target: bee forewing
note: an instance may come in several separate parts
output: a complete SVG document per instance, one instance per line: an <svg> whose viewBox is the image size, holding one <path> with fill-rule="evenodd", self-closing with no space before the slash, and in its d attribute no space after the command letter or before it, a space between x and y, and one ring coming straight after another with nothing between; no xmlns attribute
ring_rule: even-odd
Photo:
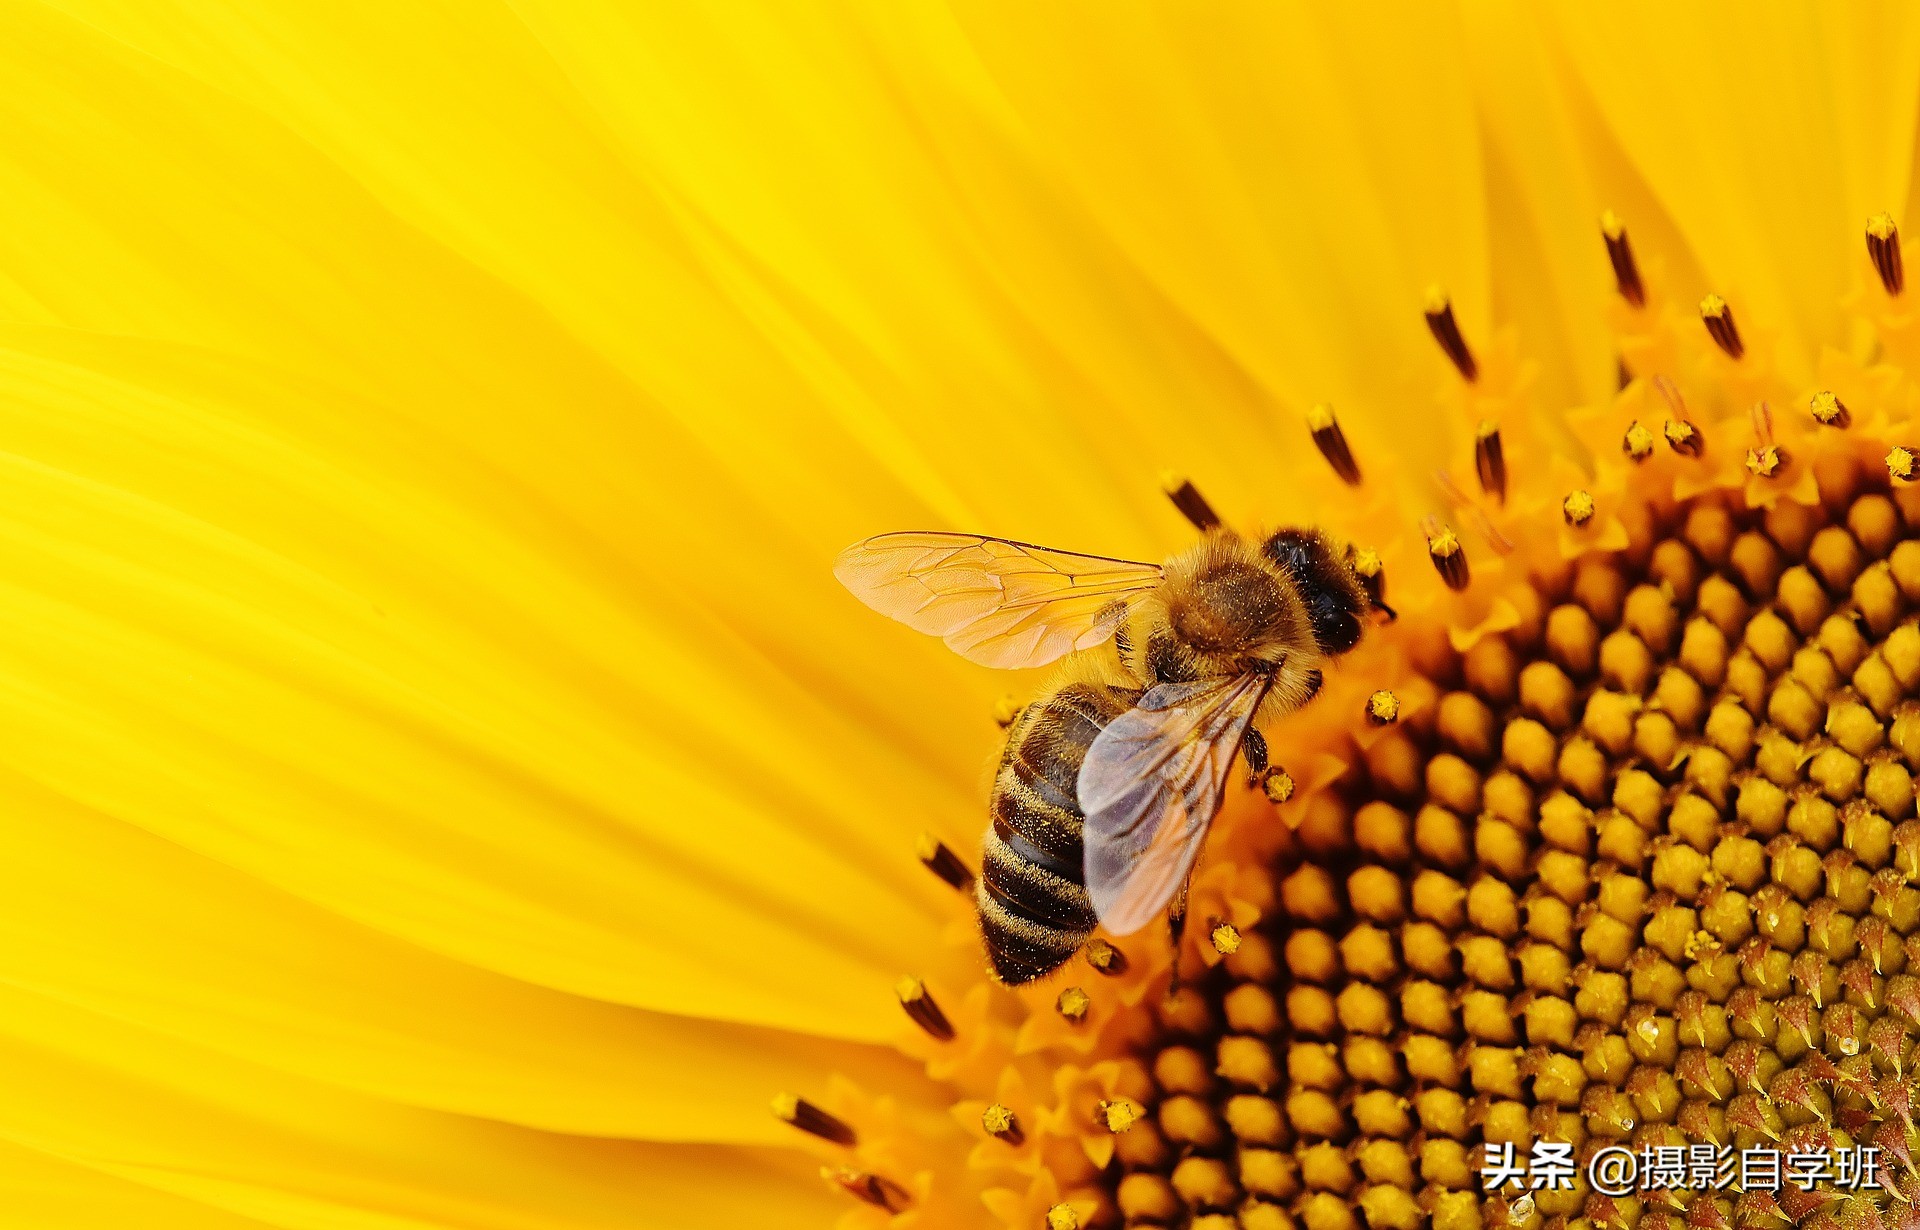
<svg viewBox="0 0 1920 1230"><path fill-rule="evenodd" d="M1163 577L1160 566L1060 551L992 537L938 532L906 532L877 536L846 549L835 562L835 576L855 595L872 608L922 632L942 637L951 648L978 664L1007 669L1039 666L1106 640L1124 618L1132 602L1158 585Z"/></svg>
<svg viewBox="0 0 1920 1230"><path fill-rule="evenodd" d="M1092 744L1080 770L1076 793L1085 818L1085 881L1097 915L1109 932L1120 936L1139 930L1164 910L1189 875L1221 803L1228 770L1269 684L1267 676L1249 674L1231 679L1160 685L1143 695L1139 705L1109 723Z"/></svg>

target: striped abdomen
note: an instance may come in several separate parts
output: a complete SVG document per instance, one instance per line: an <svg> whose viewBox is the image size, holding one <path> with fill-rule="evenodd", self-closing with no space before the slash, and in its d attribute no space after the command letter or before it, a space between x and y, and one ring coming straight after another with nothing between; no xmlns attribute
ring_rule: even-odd
<svg viewBox="0 0 1920 1230"><path fill-rule="evenodd" d="M1002 982L1016 985L1041 977L1069 959L1089 937L1097 921L1084 881L1082 834L1084 819L1077 800L1077 777L1090 745L1107 723L1134 705L1139 691L1076 682L1030 704L1014 723L996 776L976 895L982 931L992 968Z"/></svg>

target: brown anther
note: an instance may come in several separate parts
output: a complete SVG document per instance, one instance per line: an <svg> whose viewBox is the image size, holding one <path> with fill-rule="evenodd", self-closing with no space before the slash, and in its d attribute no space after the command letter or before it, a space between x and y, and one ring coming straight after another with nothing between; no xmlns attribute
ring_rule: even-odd
<svg viewBox="0 0 1920 1230"><path fill-rule="evenodd" d="M1073 1024L1078 1024L1084 1021L1091 1007L1091 997L1079 986L1069 986L1060 992L1056 1000L1056 1010L1062 1018Z"/></svg>
<svg viewBox="0 0 1920 1230"><path fill-rule="evenodd" d="M1703 453L1705 445L1703 434L1689 421L1682 419L1668 419L1663 426L1663 436L1673 451L1689 458L1697 458Z"/></svg>
<svg viewBox="0 0 1920 1230"><path fill-rule="evenodd" d="M1629 459L1638 462L1644 462L1652 455L1655 441L1651 432L1636 421L1629 424L1622 438L1622 450Z"/></svg>
<svg viewBox="0 0 1920 1230"><path fill-rule="evenodd" d="M1116 1134L1127 1132L1138 1122L1144 1112L1141 1106L1130 1099L1122 1097L1098 1102L1095 1108L1096 1120L1110 1132Z"/></svg>
<svg viewBox="0 0 1920 1230"><path fill-rule="evenodd" d="M1570 527L1579 528L1587 524L1594 517L1596 510L1595 501L1589 492L1583 489L1570 492L1563 501L1562 507L1563 518Z"/></svg>
<svg viewBox="0 0 1920 1230"><path fill-rule="evenodd" d="M1477 364L1460 331L1451 302L1446 293L1436 286L1428 290L1424 315L1429 328L1440 347L1455 367L1463 379L1470 383L1478 379Z"/></svg>
<svg viewBox="0 0 1920 1230"><path fill-rule="evenodd" d="M931 835L922 833L917 844L917 856L924 866L949 886L961 892L971 892L974 878L972 872L952 849Z"/></svg>
<svg viewBox="0 0 1920 1230"><path fill-rule="evenodd" d="M822 1167L822 1177L855 1198L895 1214L903 1212L911 1206L911 1196L902 1186L878 1175L848 1168Z"/></svg>
<svg viewBox="0 0 1920 1230"><path fill-rule="evenodd" d="M1837 396L1830 391L1815 392L1810 401L1809 409L1813 419L1822 425L1842 429L1849 427L1851 422L1850 412Z"/></svg>
<svg viewBox="0 0 1920 1230"><path fill-rule="evenodd" d="M1625 227L1613 210L1609 209L1600 216L1600 227L1614 273L1618 292L1625 301L1636 309L1645 305L1645 291Z"/></svg>
<svg viewBox="0 0 1920 1230"><path fill-rule="evenodd" d="M1866 240L1870 258L1888 296L1897 296L1902 293L1904 282L1902 257L1897 226L1890 214L1883 212L1870 217L1866 226Z"/></svg>
<svg viewBox="0 0 1920 1230"><path fill-rule="evenodd" d="M1107 976L1118 976L1125 973L1128 967L1128 962L1124 952L1104 938L1094 937L1083 947L1082 954L1087 963L1098 972Z"/></svg>
<svg viewBox="0 0 1920 1230"><path fill-rule="evenodd" d="M1709 294L1700 302L1699 311L1707 331L1723 352L1731 359L1738 360L1743 357L1744 347L1729 306L1718 294Z"/></svg>
<svg viewBox="0 0 1920 1230"><path fill-rule="evenodd" d="M993 1103L982 1112L981 1122L983 1130L994 1137L1016 1147L1025 1141L1024 1133L1014 1112L1003 1104Z"/></svg>
<svg viewBox="0 0 1920 1230"><path fill-rule="evenodd" d="M1314 443L1339 478L1350 486L1358 486L1362 480L1362 475L1345 436L1331 407L1325 404L1318 404L1308 410L1306 420Z"/></svg>
<svg viewBox="0 0 1920 1230"><path fill-rule="evenodd" d="M1507 492L1507 471L1499 425L1496 421L1490 419L1480 422L1475 434L1475 468L1482 490L1504 504Z"/></svg>
<svg viewBox="0 0 1920 1230"><path fill-rule="evenodd" d="M1376 725L1386 725L1397 721L1400 711L1400 703L1398 698L1391 690L1381 689L1371 694L1367 702L1366 711L1368 720Z"/></svg>
<svg viewBox="0 0 1920 1230"><path fill-rule="evenodd" d="M1434 525L1428 527L1427 540L1430 558L1439 574L1449 588L1456 591L1464 590L1470 582L1470 571L1464 548L1458 537L1451 528Z"/></svg>
<svg viewBox="0 0 1920 1230"><path fill-rule="evenodd" d="M1197 529L1203 532L1218 527L1221 523L1220 518L1190 480L1170 472L1162 475L1162 486L1164 492L1182 514Z"/></svg>
<svg viewBox="0 0 1920 1230"><path fill-rule="evenodd" d="M798 1129L835 1144L851 1148L856 1142L856 1134L851 1126L829 1112L798 1096L788 1093L781 1093L772 1098L771 1109L776 1118Z"/></svg>
<svg viewBox="0 0 1920 1230"><path fill-rule="evenodd" d="M950 1022L934 1000L921 979L909 976L899 980L895 987L896 995L907 1015L928 1035L941 1042L953 1041L955 1032Z"/></svg>
<svg viewBox="0 0 1920 1230"><path fill-rule="evenodd" d="M1287 803L1292 797L1296 788L1295 780L1280 766L1270 766L1259 778L1259 785L1269 801L1277 805Z"/></svg>
<svg viewBox="0 0 1920 1230"><path fill-rule="evenodd" d="M1912 482L1920 471L1920 447L1896 446L1885 455L1885 462L1890 478L1898 482Z"/></svg>

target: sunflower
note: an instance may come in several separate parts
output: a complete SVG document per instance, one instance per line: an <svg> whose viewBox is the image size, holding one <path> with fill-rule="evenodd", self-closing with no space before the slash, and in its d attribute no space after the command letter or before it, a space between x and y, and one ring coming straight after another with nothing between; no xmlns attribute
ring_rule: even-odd
<svg viewBox="0 0 1920 1230"><path fill-rule="evenodd" d="M1873 1143L1899 1193L1821 1190L1694 1201L1690 1219L1895 1223L1913 1206L1909 935L1916 927L1920 561L1911 555L1920 325L1904 270L1920 26L1907 8L1464 4L1395 10L957 3L400 5L54 0L0 11L0 880L0 1225L190 1227L1193 1226L1197 1229L1672 1221L1683 1199L1481 1189L1477 1171L1501 1144ZM1172 470L1237 526L1313 520L1352 540L1398 612L1270 740L1282 771L1229 799L1194 885L1186 936L1095 940L1060 979L1015 994L986 978L967 902L997 724L1044 682L987 673L866 613L832 583L835 552L871 532L934 525L1156 560L1191 537L1159 488Z"/></svg>

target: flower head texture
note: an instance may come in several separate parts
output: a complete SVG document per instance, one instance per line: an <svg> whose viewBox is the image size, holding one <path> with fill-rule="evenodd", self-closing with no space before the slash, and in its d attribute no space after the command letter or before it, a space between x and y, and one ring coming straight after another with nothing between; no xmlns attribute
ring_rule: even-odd
<svg viewBox="0 0 1920 1230"><path fill-rule="evenodd" d="M1913 1224L1920 955L1919 319L1907 256L1920 84L1920 14L1900 5L1244 4L246 0L20 0L0 13L0 1226L340 1230L684 1230L745 1226L1168 1230ZM1383 608L1311 702L1266 726L1267 772L1236 771L1186 895L1185 928L1095 935L1053 976L1011 989L989 975L973 904L992 768L1044 673L990 671L861 607L833 578L845 545L893 529L965 531L1149 562L1187 548L1201 505L1232 527L1323 526ZM1882 1183L1594 1191L1583 1168L1599 1149L1878 1149ZM1490 1157L1563 1144L1582 1169L1571 1191L1482 1182Z"/></svg>

